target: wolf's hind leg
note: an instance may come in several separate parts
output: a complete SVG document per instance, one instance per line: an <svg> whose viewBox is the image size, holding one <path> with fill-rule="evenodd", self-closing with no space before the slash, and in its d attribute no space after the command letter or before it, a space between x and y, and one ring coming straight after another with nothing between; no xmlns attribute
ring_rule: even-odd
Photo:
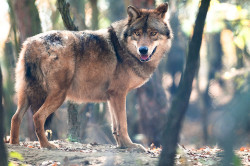
<svg viewBox="0 0 250 166"><path fill-rule="evenodd" d="M64 90L60 90L55 92L49 93L43 104L39 109L33 116L34 123L37 137L38 137L40 144L41 147L50 149L54 149L57 147L54 145L49 143L46 137L44 129L44 124L46 120L49 115L57 110L61 105L65 99L66 95L66 91Z"/></svg>
<svg viewBox="0 0 250 166"><path fill-rule="evenodd" d="M19 144L19 131L20 125L22 121L24 115L27 110L28 110L29 106L27 97L24 93L20 93L18 97L18 106L16 112L13 116L11 120L11 124L10 139L10 144Z"/></svg>

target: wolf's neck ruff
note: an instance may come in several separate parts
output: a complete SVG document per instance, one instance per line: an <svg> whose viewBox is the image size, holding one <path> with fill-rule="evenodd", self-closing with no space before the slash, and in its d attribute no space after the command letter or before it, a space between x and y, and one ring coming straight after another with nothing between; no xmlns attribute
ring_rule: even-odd
<svg viewBox="0 0 250 166"><path fill-rule="evenodd" d="M110 38L112 43L114 47L115 54L117 58L117 60L119 63L123 63L121 62L123 61L120 55L122 54L122 48L116 35L116 33L113 27L111 25L108 29L108 31L110 34Z"/></svg>

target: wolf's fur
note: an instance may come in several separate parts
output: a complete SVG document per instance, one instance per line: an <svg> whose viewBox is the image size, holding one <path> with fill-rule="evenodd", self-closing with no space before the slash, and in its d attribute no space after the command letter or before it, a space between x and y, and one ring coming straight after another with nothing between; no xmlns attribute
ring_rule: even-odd
<svg viewBox="0 0 250 166"><path fill-rule="evenodd" d="M73 101L80 102L102 102L107 101L110 109L113 133L119 147L132 147L143 148L139 145L133 144L128 135L127 130L126 110L125 105L127 93L131 90L142 86L150 77L158 65L165 52L170 49L171 41L171 30L169 25L165 18L168 7L167 2L152 10L140 9L130 6L128 8L128 18L114 23L107 29L95 31L81 31L77 32L69 31L52 31L40 34L30 38L23 44L16 70L16 90L18 98L18 108L12 119L11 126L11 136L10 143L15 144L19 144L19 127L24 114L30 106L34 114L33 117L37 135L40 142L41 147L54 148L55 146L49 143L44 133L44 123L47 117L61 106L66 98ZM147 47L147 53L140 53L140 47Z"/></svg>

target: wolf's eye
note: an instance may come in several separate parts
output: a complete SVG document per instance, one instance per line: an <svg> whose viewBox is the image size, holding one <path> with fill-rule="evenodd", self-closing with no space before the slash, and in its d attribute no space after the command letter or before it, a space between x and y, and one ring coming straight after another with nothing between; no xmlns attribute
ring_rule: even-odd
<svg viewBox="0 0 250 166"><path fill-rule="evenodd" d="M150 35L152 36L156 36L157 34L157 32L151 32Z"/></svg>
<svg viewBox="0 0 250 166"><path fill-rule="evenodd" d="M140 32L139 31L135 31L134 33L136 36L140 36Z"/></svg>

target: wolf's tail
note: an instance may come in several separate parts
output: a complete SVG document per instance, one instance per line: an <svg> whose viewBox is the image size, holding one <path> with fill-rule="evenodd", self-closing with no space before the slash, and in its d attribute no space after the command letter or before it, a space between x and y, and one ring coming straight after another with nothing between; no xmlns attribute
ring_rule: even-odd
<svg viewBox="0 0 250 166"><path fill-rule="evenodd" d="M18 61L16 65L15 74L15 89L17 94L22 93L24 92L27 87L27 83L25 79L25 57L26 47L25 44L19 55Z"/></svg>
<svg viewBox="0 0 250 166"><path fill-rule="evenodd" d="M19 98L19 96L20 96L24 99L25 97L28 101L29 105L30 105L33 112L34 113L38 110L43 103L47 95L45 87L45 81L40 65L40 60L36 54L35 56L34 46L26 41L23 45L22 51L20 53L16 68L16 82L15 87L18 98L18 100L23 100Z"/></svg>

